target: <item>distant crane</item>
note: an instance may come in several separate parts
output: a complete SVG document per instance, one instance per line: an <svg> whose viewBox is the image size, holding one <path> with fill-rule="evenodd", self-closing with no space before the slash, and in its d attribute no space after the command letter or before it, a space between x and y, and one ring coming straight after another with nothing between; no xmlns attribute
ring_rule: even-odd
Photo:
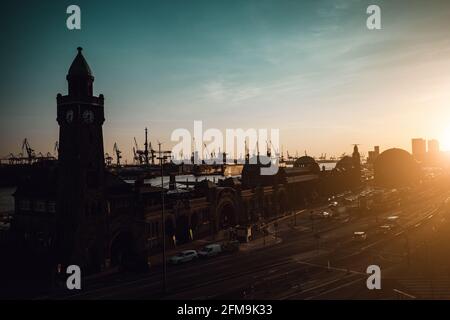
<svg viewBox="0 0 450 320"><path fill-rule="evenodd" d="M59 155L59 143L57 140L55 143L53 152L56 159Z"/></svg>
<svg viewBox="0 0 450 320"><path fill-rule="evenodd" d="M145 128L145 135L144 150L140 149L138 144L136 138L134 138L134 146L133 148L134 162L138 164L142 164L149 165L151 160L151 164L154 165L157 151L153 150L151 142L148 139L148 130L149 129Z"/></svg>
<svg viewBox="0 0 450 320"><path fill-rule="evenodd" d="M28 162L31 164L36 157L35 152L31 147L26 137L23 141L22 146L22 153L24 153L24 150L27 154Z"/></svg>
<svg viewBox="0 0 450 320"><path fill-rule="evenodd" d="M142 164L144 163L145 157L145 151L139 150L138 144L136 139L134 136L134 142L135 146L133 147L133 151L134 159L135 163Z"/></svg>
<svg viewBox="0 0 450 320"><path fill-rule="evenodd" d="M133 153L133 159L135 164L136 164L140 163L138 155L137 155L135 147L133 145L132 149Z"/></svg>
<svg viewBox="0 0 450 320"><path fill-rule="evenodd" d="M172 151L167 151L161 150L161 147L162 143L158 141L158 151L154 150L153 151L158 154L157 160L158 159L159 161L159 165L163 165L166 161L167 159L169 163L172 159Z"/></svg>
<svg viewBox="0 0 450 320"><path fill-rule="evenodd" d="M10 153L8 157L9 163L11 164L15 164L19 162L19 159L12 153Z"/></svg>
<svg viewBox="0 0 450 320"><path fill-rule="evenodd" d="M271 157L271 150L273 149L275 152L275 156L278 158L280 156L279 151L279 149L275 149L275 147L272 143L270 139L268 142L267 152L267 156L270 157ZM282 155L281 155L282 157L284 156ZM283 155L283 152L282 153Z"/></svg>
<svg viewBox="0 0 450 320"><path fill-rule="evenodd" d="M107 153L105 153L105 163L107 166L111 166L113 158Z"/></svg>
<svg viewBox="0 0 450 320"><path fill-rule="evenodd" d="M208 157L208 153L210 156L211 161L215 156L215 152L212 152L210 153L207 147L206 143L204 143L205 151L206 151L206 155L205 159L209 158Z"/></svg>
<svg viewBox="0 0 450 320"><path fill-rule="evenodd" d="M271 157L271 151L270 147L271 148L268 141L266 139L266 153L267 157L271 158L269 157Z"/></svg>
<svg viewBox="0 0 450 320"><path fill-rule="evenodd" d="M148 135L148 130L149 129L145 128L145 135L144 150L143 157L144 155L144 160L146 165L149 165L149 152ZM150 147L151 149L151 144Z"/></svg>
<svg viewBox="0 0 450 320"><path fill-rule="evenodd" d="M117 166L120 166L120 160L122 157L121 153L122 153L118 147L117 143L114 143L113 151L115 152L116 156L116 162Z"/></svg>

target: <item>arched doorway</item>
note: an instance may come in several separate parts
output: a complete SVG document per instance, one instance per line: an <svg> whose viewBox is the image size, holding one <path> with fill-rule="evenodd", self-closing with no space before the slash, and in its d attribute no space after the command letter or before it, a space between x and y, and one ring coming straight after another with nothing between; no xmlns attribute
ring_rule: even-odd
<svg viewBox="0 0 450 320"><path fill-rule="evenodd" d="M236 217L237 215L235 207L232 202L226 202L219 210L219 229L227 229L227 228L235 226L237 221Z"/></svg>
<svg viewBox="0 0 450 320"><path fill-rule="evenodd" d="M93 246L89 248L87 253L88 257L87 273L89 274L93 274L101 271L101 260L99 251L97 247Z"/></svg>
<svg viewBox="0 0 450 320"><path fill-rule="evenodd" d="M177 218L176 227L176 238L178 243L180 244L188 242L190 238L189 237L189 223L188 218L186 215L182 215Z"/></svg>
<svg viewBox="0 0 450 320"><path fill-rule="evenodd" d="M192 214L191 219L191 228L193 233L194 239L196 238L198 230L199 222L199 214L196 212Z"/></svg>
<svg viewBox="0 0 450 320"><path fill-rule="evenodd" d="M166 218L165 223L165 233L166 237L172 238L175 234L175 227L172 218Z"/></svg>
<svg viewBox="0 0 450 320"><path fill-rule="evenodd" d="M280 191L278 194L278 199L277 199L279 214L284 214L288 209L287 197L285 192L284 191Z"/></svg>

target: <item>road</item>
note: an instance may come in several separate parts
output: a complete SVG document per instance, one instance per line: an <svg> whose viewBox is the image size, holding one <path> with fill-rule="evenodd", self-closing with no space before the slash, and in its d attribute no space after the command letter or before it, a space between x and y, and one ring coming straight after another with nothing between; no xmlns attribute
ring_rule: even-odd
<svg viewBox="0 0 450 320"><path fill-rule="evenodd" d="M423 188L414 192L408 204L379 214L377 218L373 216L350 216L346 219L330 218L311 221L309 212L305 212L297 217L295 226L291 218L280 224L276 234L280 241L267 247L230 254L223 254L217 257L192 262L177 266L168 266L168 280L167 293L161 294L161 266L154 266L149 273L143 275L123 274L115 274L84 284L81 291L51 295L47 298L70 299L343 299L366 298L392 298L393 294L392 287L375 294L366 288L366 268L373 264L381 266L383 274L387 274L397 266L405 264L417 248L415 240L428 235L431 229L436 230L437 225L447 223L446 212L443 208L443 202L449 195L445 188L436 186L432 188ZM399 226L385 233L380 230L383 219L395 213L399 218ZM368 237L365 241L355 241L352 236L354 231L365 231Z"/></svg>

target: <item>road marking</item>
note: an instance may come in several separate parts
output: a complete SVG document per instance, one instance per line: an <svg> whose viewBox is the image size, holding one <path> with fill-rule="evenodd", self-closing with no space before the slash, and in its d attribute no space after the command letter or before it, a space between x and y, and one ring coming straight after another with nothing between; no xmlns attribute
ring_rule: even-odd
<svg viewBox="0 0 450 320"><path fill-rule="evenodd" d="M325 294L327 294L336 291L340 289L348 286L353 285L353 284L363 280L364 279L356 279L356 280L346 283L340 286L336 287L324 292L317 294L317 295L305 298L305 300L310 300L316 298Z"/></svg>

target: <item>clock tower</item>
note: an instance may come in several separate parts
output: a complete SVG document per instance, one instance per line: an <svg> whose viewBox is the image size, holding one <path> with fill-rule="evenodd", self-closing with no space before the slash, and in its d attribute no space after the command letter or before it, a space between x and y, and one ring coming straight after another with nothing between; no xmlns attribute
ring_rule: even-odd
<svg viewBox="0 0 450 320"><path fill-rule="evenodd" d="M106 229L105 172L102 126L104 122L104 95L94 96L93 91L94 76L79 47L78 52L70 67L66 78L68 82L68 95L57 94L57 120L59 127L58 189L55 244L57 263L66 266L72 264L77 264L83 269L93 272L97 271L104 260L103 254L105 246L104 242Z"/></svg>

